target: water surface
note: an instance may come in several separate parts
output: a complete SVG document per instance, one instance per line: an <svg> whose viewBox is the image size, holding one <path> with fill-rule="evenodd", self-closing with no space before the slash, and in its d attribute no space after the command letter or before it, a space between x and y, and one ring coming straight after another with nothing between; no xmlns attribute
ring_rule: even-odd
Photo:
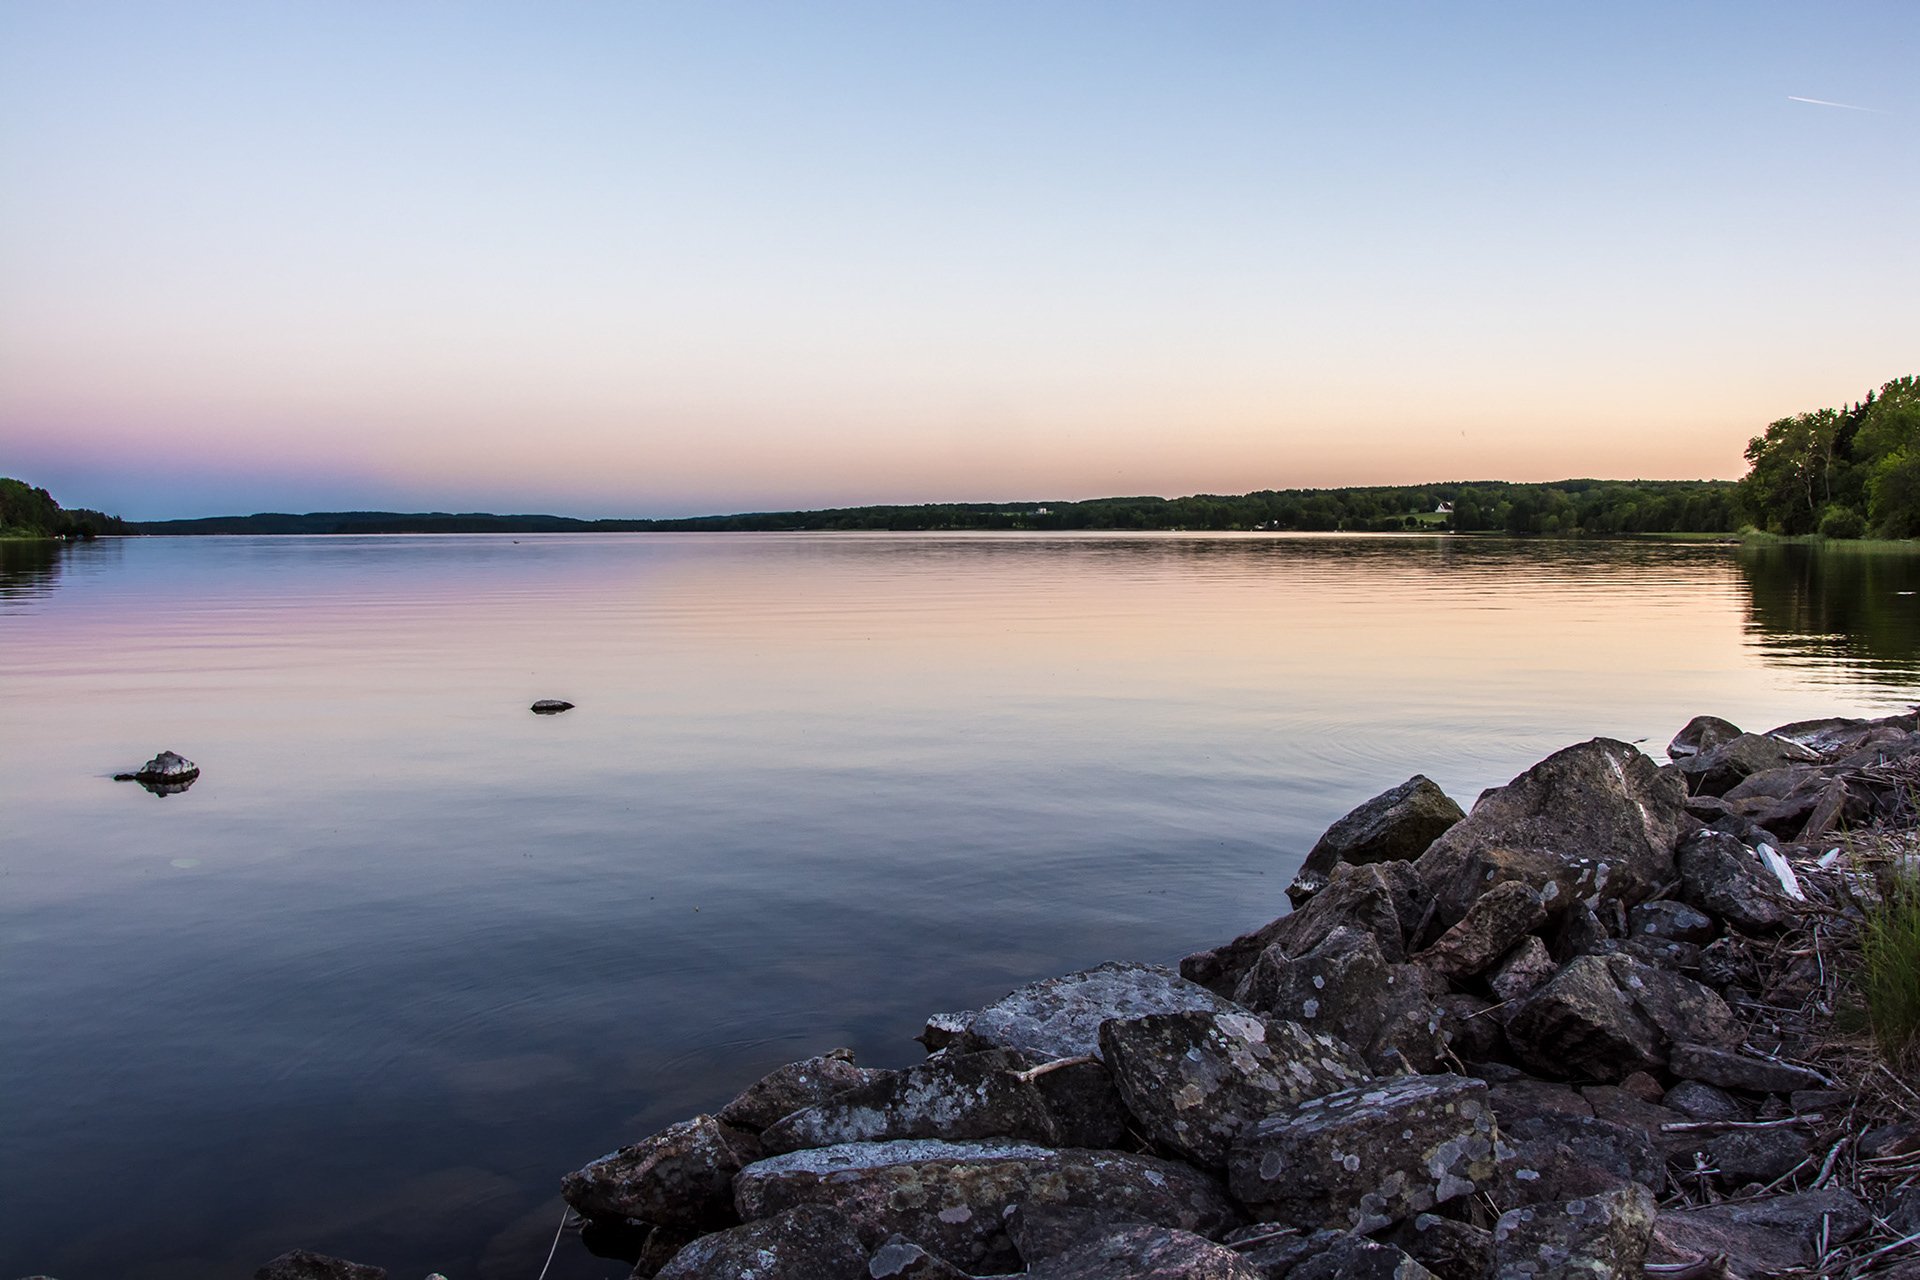
<svg viewBox="0 0 1920 1280"><path fill-rule="evenodd" d="M1293 867L1324 825L1362 799L1423 771L1464 802L1555 748L1601 733L1659 748L1690 715L1710 710L1754 729L1813 715L1905 710L1920 679L1920 557L1454 538L659 534L627 536L138 539L67 548L0 543L0 1157L0 1273L142 1280L241 1275L296 1243L420 1274L526 1279L537 1273L559 1215L558 1174L731 1094L771 1065L845 1043L881 1066L910 1062L924 1014L988 1001L1022 981L1118 957L1167 962L1278 914ZM160 798L109 778L168 747L206 770L188 793ZM552 1277L625 1276L567 1240ZM527 713L538 696L579 704L557 718Z"/></svg>

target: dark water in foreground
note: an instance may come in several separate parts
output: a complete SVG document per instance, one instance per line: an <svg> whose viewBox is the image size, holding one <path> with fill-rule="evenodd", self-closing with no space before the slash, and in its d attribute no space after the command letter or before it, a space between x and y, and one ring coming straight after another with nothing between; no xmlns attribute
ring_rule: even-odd
<svg viewBox="0 0 1920 1280"><path fill-rule="evenodd" d="M559 1173L681 1116L716 1106L767 1067L843 1043L878 1065L908 1062L924 1014L990 1000L1019 982L1115 957L1166 961L1278 914L1293 866L1323 826L1358 801L1421 770L1464 801L1559 746L1601 733L1660 746L1693 713L1711 710L1755 729L1811 715L1902 710L1920 690L1920 556L1408 538L643 535L639 536L137 540L55 550L0 542L0 1277L42 1270L66 1280L239 1276L296 1243L420 1274L532 1280L559 1216ZM192 756L206 773L187 794L159 798L108 778L164 747ZM565 1240L552 1277L623 1276ZM543 695L580 704L554 719L526 712Z"/></svg>

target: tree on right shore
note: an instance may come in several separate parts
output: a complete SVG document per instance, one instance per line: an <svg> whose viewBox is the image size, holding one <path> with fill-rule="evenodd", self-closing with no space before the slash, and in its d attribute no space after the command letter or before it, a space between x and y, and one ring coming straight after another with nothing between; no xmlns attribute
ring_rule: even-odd
<svg viewBox="0 0 1920 1280"><path fill-rule="evenodd" d="M1741 499L1756 526L1788 537L1815 533L1834 538L1908 538L1920 536L1920 378L1910 376L1890 381L1851 407L1818 409L1777 420L1749 442L1745 454L1751 468L1740 484Z"/></svg>

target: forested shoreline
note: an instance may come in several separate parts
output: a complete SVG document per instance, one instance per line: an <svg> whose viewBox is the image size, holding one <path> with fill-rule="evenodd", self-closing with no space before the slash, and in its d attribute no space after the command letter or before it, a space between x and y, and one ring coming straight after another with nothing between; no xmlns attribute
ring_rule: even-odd
<svg viewBox="0 0 1920 1280"><path fill-rule="evenodd" d="M1864 538L1903 539L1920 536L1920 378L1910 376L1890 381L1852 406L1813 410L1775 421L1744 451L1751 470L1741 482L1741 500L1758 528L1786 536L1815 534L1838 539Z"/></svg>
<svg viewBox="0 0 1920 1280"><path fill-rule="evenodd" d="M84 508L63 509L45 489L33 487L20 480L0 477L0 537L25 538L69 538L86 539L105 534L123 534L133 531L117 517Z"/></svg>

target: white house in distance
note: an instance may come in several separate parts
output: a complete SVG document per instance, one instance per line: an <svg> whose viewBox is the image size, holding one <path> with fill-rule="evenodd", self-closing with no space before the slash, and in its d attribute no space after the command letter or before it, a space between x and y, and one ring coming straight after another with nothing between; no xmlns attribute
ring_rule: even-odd
<svg viewBox="0 0 1920 1280"><path fill-rule="evenodd" d="M1452 502L1443 501L1439 501L1435 509L1435 514L1446 515L1452 515L1454 508Z"/></svg>

